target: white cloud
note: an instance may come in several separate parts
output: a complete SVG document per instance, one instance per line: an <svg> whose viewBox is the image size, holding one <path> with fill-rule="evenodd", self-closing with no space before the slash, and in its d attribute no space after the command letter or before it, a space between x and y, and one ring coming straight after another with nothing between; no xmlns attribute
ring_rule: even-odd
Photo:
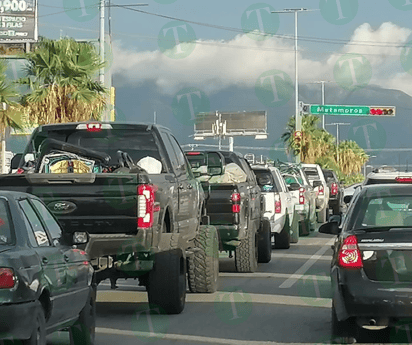
<svg viewBox="0 0 412 345"><path fill-rule="evenodd" d="M196 47L190 55L183 59L172 59L166 56L158 50L141 52L123 49L118 43L114 45L114 56L113 73L122 77L123 82L135 85L148 81L152 81L159 87L159 91L168 94L174 94L184 87L195 86L210 94L214 93L231 86L254 87L256 81L260 74L271 69L280 70L288 74L294 81L294 44L293 40L281 38L271 38L264 41L253 40L245 35L239 35L228 41L201 40L196 42ZM372 84L399 89L412 95L412 76L402 71L400 61L401 46L406 43L412 31L388 22L375 29L366 23L358 27L354 32L349 43L342 46L336 51L331 53L322 60L316 60L312 58L304 58L299 54L299 70L300 80L307 82L311 80L333 80L333 68L338 58L347 53L360 53L370 62L373 71Z"/></svg>

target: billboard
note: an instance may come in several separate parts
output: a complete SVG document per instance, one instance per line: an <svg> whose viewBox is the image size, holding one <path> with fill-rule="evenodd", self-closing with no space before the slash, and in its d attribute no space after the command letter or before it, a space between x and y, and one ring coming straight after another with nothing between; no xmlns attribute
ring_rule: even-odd
<svg viewBox="0 0 412 345"><path fill-rule="evenodd" d="M261 134L267 134L267 115L266 111L253 111L251 112L226 112L204 113L196 114L196 120L194 126L195 136L215 136L220 134L230 136L253 136ZM216 127L220 122L220 132Z"/></svg>
<svg viewBox="0 0 412 345"><path fill-rule="evenodd" d="M37 0L4 0L0 2L0 42L34 42L38 40L37 21Z"/></svg>

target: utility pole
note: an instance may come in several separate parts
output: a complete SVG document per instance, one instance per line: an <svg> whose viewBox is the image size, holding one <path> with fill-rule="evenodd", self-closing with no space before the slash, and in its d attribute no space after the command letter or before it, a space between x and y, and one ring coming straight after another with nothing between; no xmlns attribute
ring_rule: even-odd
<svg viewBox="0 0 412 345"><path fill-rule="evenodd" d="M317 81L313 83L316 84L321 84L321 92L322 96L321 103L323 105L325 105L325 83L329 83L332 81L325 81L321 80L323 81ZM325 129L325 116L323 113L322 118L322 129L326 130Z"/></svg>
<svg viewBox="0 0 412 345"><path fill-rule="evenodd" d="M302 122L299 105L298 82L298 25L298 12L302 12L315 11L313 10L309 10L305 8L298 8L296 9L285 9L282 11L272 11L272 13L294 13L295 23L295 37L294 35L295 46L294 51L295 49L295 120L296 126L295 131L301 131L301 120ZM300 164L300 159L299 154L296 158L296 162Z"/></svg>
<svg viewBox="0 0 412 345"><path fill-rule="evenodd" d="M105 84L105 72L104 68L105 58L105 46L104 48L105 40L105 0L100 0L100 20L99 41L100 62L102 65L99 74L99 81L104 88ZM110 119L107 111L104 111L103 114L102 120L105 121L109 121Z"/></svg>
<svg viewBox="0 0 412 345"><path fill-rule="evenodd" d="M350 123L333 123L329 124L325 124L328 125L336 125L337 131L337 139L336 143L337 149L337 160L339 166L339 148L338 150L339 142L339 126L342 125L350 125Z"/></svg>

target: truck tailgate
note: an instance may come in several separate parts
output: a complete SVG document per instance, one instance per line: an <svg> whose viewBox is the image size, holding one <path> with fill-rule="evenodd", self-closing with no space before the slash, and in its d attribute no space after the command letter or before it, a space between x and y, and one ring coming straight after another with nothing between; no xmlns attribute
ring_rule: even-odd
<svg viewBox="0 0 412 345"><path fill-rule="evenodd" d="M91 234L114 234L118 233L131 234L137 232L137 194L138 176L134 174L38 174L16 175L0 175L0 189L21 191L33 194L41 198L60 222L66 232L71 232L82 230L86 230Z"/></svg>
<svg viewBox="0 0 412 345"><path fill-rule="evenodd" d="M232 211L232 203L231 198L236 189L237 188L235 184L203 184L203 186L208 195L206 203L207 214L210 216L210 220L211 224L216 225L229 225L237 223L235 219L235 215Z"/></svg>

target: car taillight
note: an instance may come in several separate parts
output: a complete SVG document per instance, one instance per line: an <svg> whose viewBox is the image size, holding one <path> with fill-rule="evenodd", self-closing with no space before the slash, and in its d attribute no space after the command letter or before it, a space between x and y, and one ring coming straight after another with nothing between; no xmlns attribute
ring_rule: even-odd
<svg viewBox="0 0 412 345"><path fill-rule="evenodd" d="M24 173L24 169L20 168L18 168L16 172L16 174L23 174Z"/></svg>
<svg viewBox="0 0 412 345"><path fill-rule="evenodd" d="M334 196L338 194L338 185L336 183L332 183L331 188L331 195Z"/></svg>
<svg viewBox="0 0 412 345"><path fill-rule="evenodd" d="M324 195L324 187L325 186L321 185L319 187L319 195Z"/></svg>
<svg viewBox="0 0 412 345"><path fill-rule="evenodd" d="M0 268L0 289L9 289L14 288L14 287L16 283L16 278L12 269L8 268Z"/></svg>
<svg viewBox="0 0 412 345"><path fill-rule="evenodd" d="M304 194L305 192L305 188L301 187L300 189L299 187L299 204L301 205L305 204L305 198Z"/></svg>
<svg viewBox="0 0 412 345"><path fill-rule="evenodd" d="M357 238L354 234L346 238L340 250L339 255L339 266L343 268L356 269L362 268L363 264L360 250L359 250Z"/></svg>
<svg viewBox="0 0 412 345"><path fill-rule="evenodd" d="M279 201L275 201L275 213L281 213L281 205L282 207L281 202L281 200L277 200Z"/></svg>
<svg viewBox="0 0 412 345"><path fill-rule="evenodd" d="M232 205L232 213L240 213L240 202L241 198L240 193L234 193L231 195Z"/></svg>
<svg viewBox="0 0 412 345"><path fill-rule="evenodd" d="M144 184L138 186L137 195L138 193L138 203L137 207L138 227L141 228L149 228L153 226L154 216L155 187L152 185Z"/></svg>

